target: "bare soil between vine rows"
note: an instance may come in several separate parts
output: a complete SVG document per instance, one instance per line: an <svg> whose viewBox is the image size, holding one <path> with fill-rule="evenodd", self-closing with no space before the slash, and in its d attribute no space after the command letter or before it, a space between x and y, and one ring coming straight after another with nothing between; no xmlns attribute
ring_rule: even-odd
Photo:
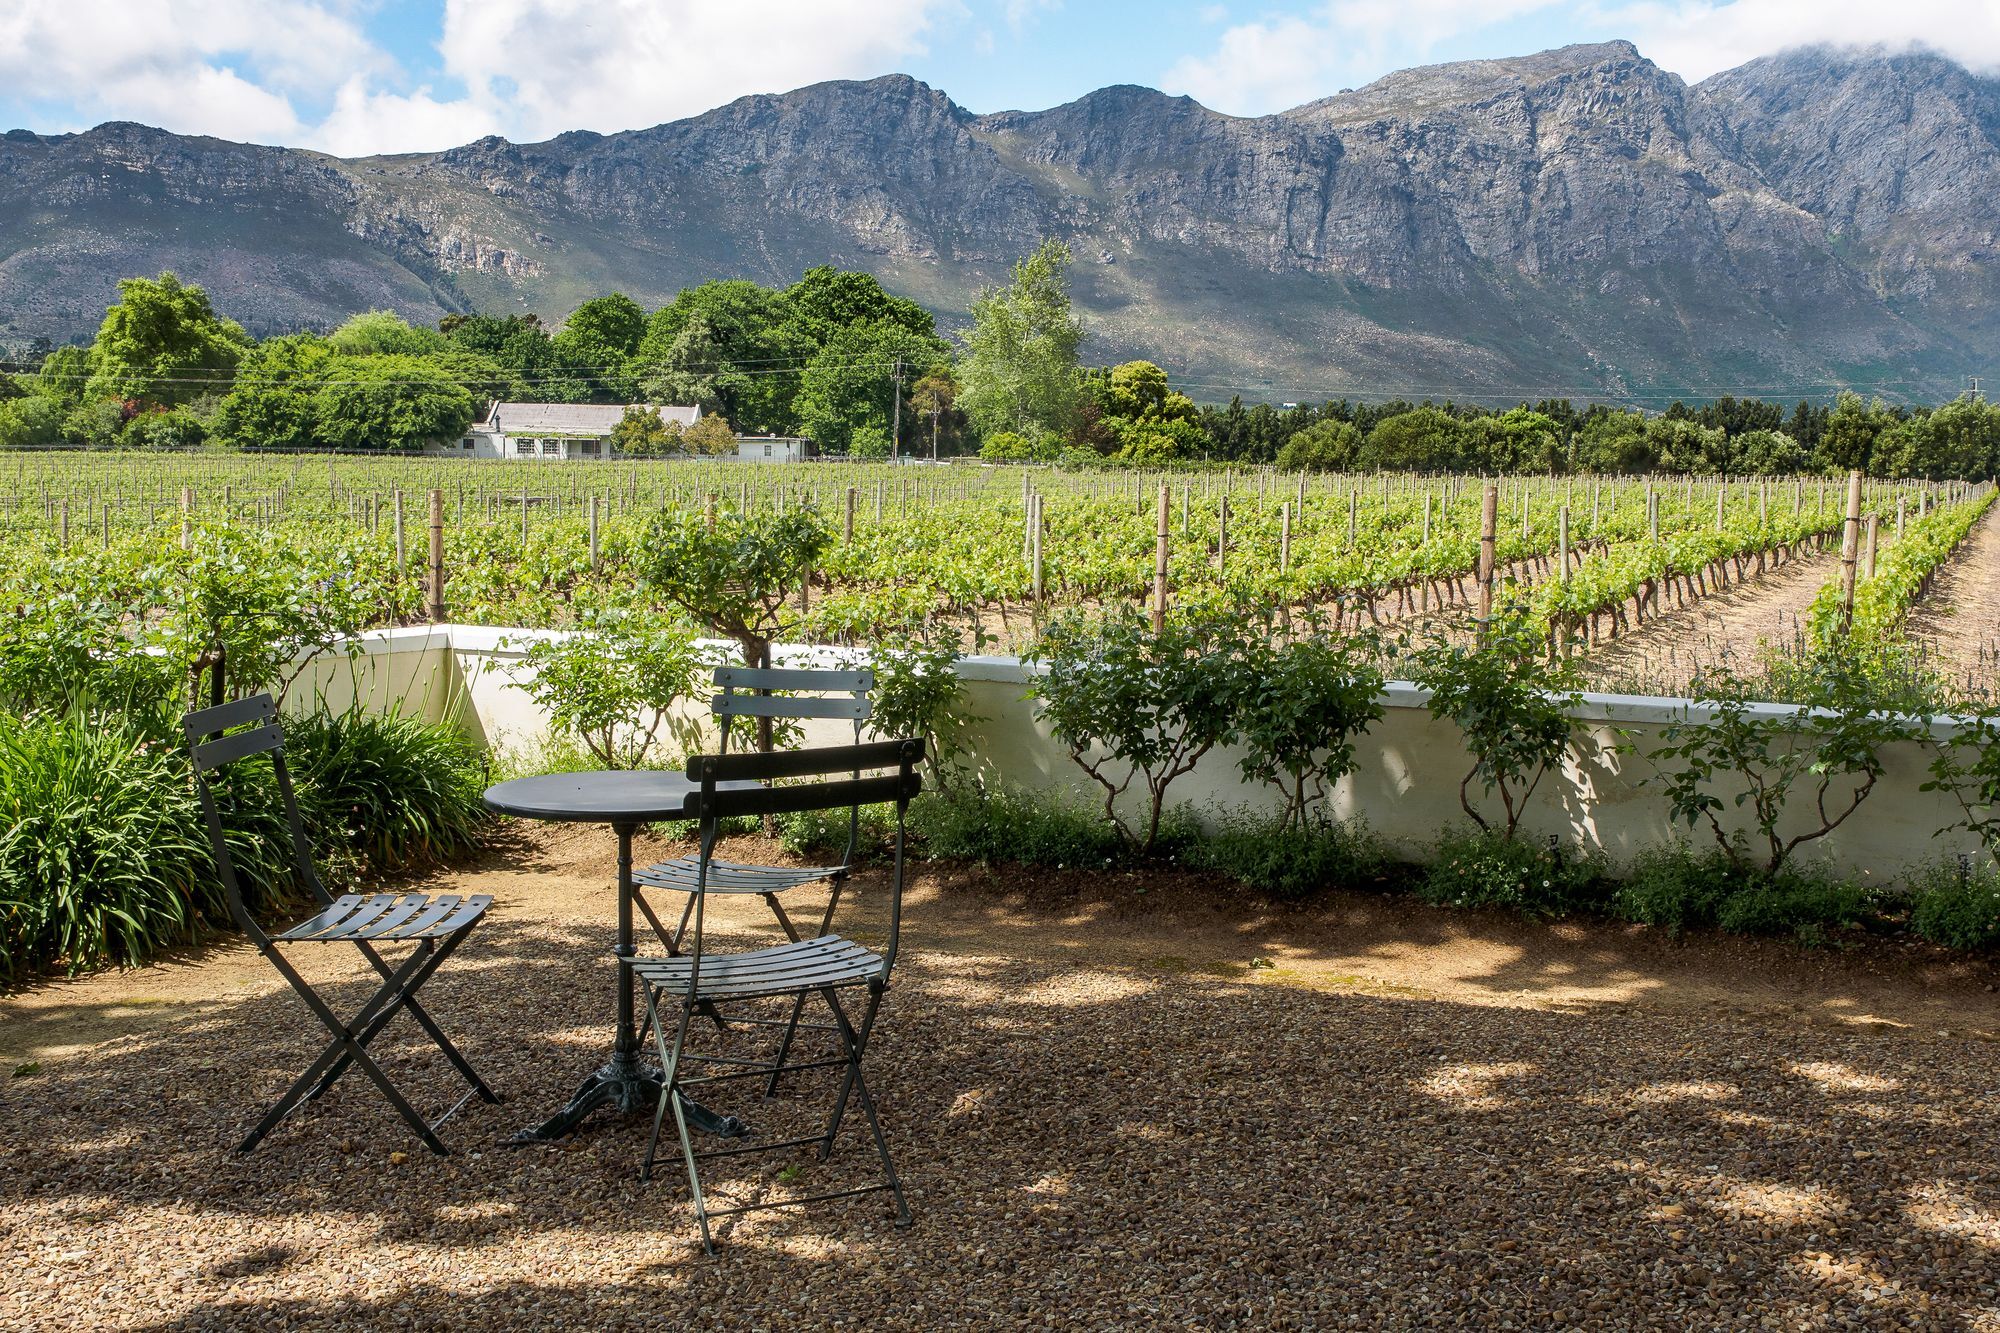
<svg viewBox="0 0 2000 1333"><path fill-rule="evenodd" d="M1912 608L1906 630L1933 671L1972 698L2000 698L2000 505L1990 509L1952 559L1939 570L1929 593Z"/></svg>

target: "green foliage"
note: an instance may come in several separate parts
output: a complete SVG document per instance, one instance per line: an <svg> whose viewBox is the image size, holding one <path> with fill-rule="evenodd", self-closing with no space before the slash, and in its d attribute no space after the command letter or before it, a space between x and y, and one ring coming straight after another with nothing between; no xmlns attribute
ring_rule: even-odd
<svg viewBox="0 0 2000 1333"><path fill-rule="evenodd" d="M880 739L921 738L926 741L926 760L934 788L950 786L959 759L966 751L965 735L975 723L986 720L966 710L963 680L956 669L960 653L955 631L921 631L883 642L870 659L875 678L868 731Z"/></svg>
<svg viewBox="0 0 2000 1333"><path fill-rule="evenodd" d="M1516 609L1498 611L1477 642L1470 644L1439 631L1412 658L1412 680L1430 692L1429 709L1434 717L1450 719L1459 727L1475 760L1459 787L1461 806L1483 832L1493 827L1471 800L1471 786L1476 780L1486 795L1498 795L1503 806L1502 834L1511 840L1536 788L1549 770L1560 764L1575 726L1569 714L1579 700L1570 666L1546 659L1542 631Z"/></svg>
<svg viewBox="0 0 2000 1333"><path fill-rule="evenodd" d="M1604 902L1603 875L1593 862L1502 834L1482 830L1477 834L1447 836L1439 844L1416 891L1426 902L1451 907L1502 907L1539 917L1559 917L1575 911L1599 908Z"/></svg>
<svg viewBox="0 0 2000 1333"><path fill-rule="evenodd" d="M1362 466L1372 468L1430 471L1454 469L1462 465L1466 436L1465 427L1456 417L1430 406L1386 417L1370 431L1359 455Z"/></svg>
<svg viewBox="0 0 2000 1333"><path fill-rule="evenodd" d="M1717 912L1717 925L1726 932L1738 934L1792 935L1806 943L1823 943L1827 931L1854 928L1865 924L1874 914L1873 896L1859 885L1788 870L1731 895Z"/></svg>
<svg viewBox="0 0 2000 1333"><path fill-rule="evenodd" d="M608 612L588 620L577 633L532 642L523 662L532 674L512 686L527 693L547 715L553 731L582 743L603 768L644 769L664 728L683 754L700 747L700 719L676 720L674 709L696 695L708 671L692 632L683 625L654 616L628 612Z"/></svg>
<svg viewBox="0 0 2000 1333"><path fill-rule="evenodd" d="M37 394L30 395L0 403L0 449L7 449L49 446L61 440L63 408L56 400Z"/></svg>
<svg viewBox="0 0 2000 1333"><path fill-rule="evenodd" d="M352 710L342 713L313 712L287 721L285 749L313 839L322 847L359 857L365 867L377 871L439 864L479 845L481 827L488 816L483 801L487 773L481 748L454 725L399 714L375 715Z"/></svg>
<svg viewBox="0 0 2000 1333"><path fill-rule="evenodd" d="M1239 815L1223 820L1216 828L1192 843L1183 856L1189 866L1222 874L1281 901L1300 901L1331 888L1377 888L1391 868L1391 861L1378 842L1363 829L1317 820L1302 822Z"/></svg>
<svg viewBox="0 0 2000 1333"><path fill-rule="evenodd" d="M1333 784L1355 769L1355 740L1382 716L1381 692L1385 683L1378 639L1370 633L1342 634L1315 620L1287 629L1272 615L1248 627L1227 690L1236 722L1230 739L1241 748L1240 768L1245 779L1265 782L1279 790L1285 803L1279 824L1289 830L1304 827L1311 809L1324 804Z"/></svg>
<svg viewBox="0 0 2000 1333"><path fill-rule="evenodd" d="M210 856L184 762L148 730L121 714L80 710L27 722L0 715L0 908L0 977L61 961L72 973L112 962L143 961L158 946L188 937L197 920Z"/></svg>
<svg viewBox="0 0 2000 1333"><path fill-rule="evenodd" d="M245 356L238 381L218 406L214 427L218 434L241 445L282 448L303 448L315 444L317 422L311 395L325 375L335 355L326 341L308 333L262 341Z"/></svg>
<svg viewBox="0 0 2000 1333"><path fill-rule="evenodd" d="M240 326L215 314L203 289L182 283L172 272L163 272L157 279L131 278L119 282L120 301L107 310L91 352L92 375L84 397L135 400L172 405L187 403L211 393L225 392L250 340Z"/></svg>
<svg viewBox="0 0 2000 1333"><path fill-rule="evenodd" d="M1281 471L1340 471L1352 469L1358 465L1362 443L1361 434L1352 422L1330 420L1317 423L1293 434L1277 454L1276 465Z"/></svg>
<svg viewBox="0 0 2000 1333"><path fill-rule="evenodd" d="M681 446L682 429L678 421L665 421L657 409L635 405L626 408L619 422L614 425L610 435L610 447L617 454L630 457L662 457L678 451Z"/></svg>
<svg viewBox="0 0 2000 1333"><path fill-rule="evenodd" d="M58 964L74 972L111 963L132 964L226 919L226 907L184 752L169 717L147 709L104 710L86 704L28 719L0 717L0 978ZM485 778L481 753L456 727L404 718L351 715L288 718L286 747L305 824L324 872L385 872L447 858L476 844ZM251 911L262 912L295 896L281 805L269 760L251 759L216 775L232 854Z"/></svg>
<svg viewBox="0 0 2000 1333"><path fill-rule="evenodd" d="M461 436L475 416L476 403L472 393L434 360L398 354L336 358L327 365L324 378L312 396L313 430L319 442L344 448L406 451L419 449L427 443Z"/></svg>
<svg viewBox="0 0 2000 1333"><path fill-rule="evenodd" d="M988 434L982 442L979 453L980 457L989 461L1010 462L1052 461L1060 451L1059 441L1052 435L1043 434L1033 440L1009 429Z"/></svg>
<svg viewBox="0 0 2000 1333"><path fill-rule="evenodd" d="M1884 769L1878 753L1891 744L1918 739L1923 727L1918 719L1877 710L1873 684L1859 665L1839 653L1816 657L1799 675L1806 696L1798 708L1757 703L1749 684L1721 669L1699 675L1689 689L1697 703L1688 716L1665 727L1659 744L1648 753L1675 817L1693 829L1706 823L1720 849L1734 864L1776 875L1800 847L1825 837L1847 821L1872 792ZM1751 833L1730 835L1722 817L1731 807L1746 813ZM1788 835L1780 826L1789 812L1802 831ZM1762 843L1753 852L1750 837Z"/></svg>
<svg viewBox="0 0 2000 1333"><path fill-rule="evenodd" d="M186 679L179 665L166 655L149 652L145 638L133 632L129 620L135 606L155 605L159 595L150 578L128 581L102 563L83 557L62 557L43 562L29 562L11 570L0 596L0 701L6 712L21 716L59 715L92 699L114 707L146 711L174 696Z"/></svg>
<svg viewBox="0 0 2000 1333"><path fill-rule="evenodd" d="M1960 807L1963 817L1953 828L1963 828L1980 839L1989 857L2000 863L2000 712L1986 711L1948 719L1952 730L1946 739L1930 738L1934 756L1929 766L1930 779L1919 787L1924 792L1947 792Z"/></svg>
<svg viewBox="0 0 2000 1333"><path fill-rule="evenodd" d="M960 369L964 388L958 403L983 435L1005 430L1030 436L1042 431L1064 435L1076 424L1080 391L1078 352L1083 334L1082 323L1074 316L1066 283L1070 252L1061 242L1045 240L1035 253L1014 266L1009 286L986 291L972 306L973 325L967 335L967 354Z"/></svg>
<svg viewBox="0 0 2000 1333"><path fill-rule="evenodd" d="M397 313L387 310L372 310L354 315L328 337L327 342L335 354L347 357L383 356L426 357L442 352L446 344L445 336L433 329L413 327Z"/></svg>
<svg viewBox="0 0 2000 1333"><path fill-rule="evenodd" d="M1759 878L1719 852L1698 853L1679 843L1640 855L1626 879L1618 886L1612 907L1613 913L1626 920L1664 928L1673 935L1715 926L1723 906L1732 896L1753 886Z"/></svg>
<svg viewBox="0 0 2000 1333"><path fill-rule="evenodd" d="M186 673L202 672L212 666L214 649L221 648L229 692L239 696L267 689L280 697L308 655L329 651L361 631L375 607L341 551L301 552L278 531L225 526L195 529L189 548L168 553L154 575L168 592L146 636Z"/></svg>
<svg viewBox="0 0 2000 1333"><path fill-rule="evenodd" d="M1016 862L1058 868L1104 868L1120 862L1126 855L1125 844L1116 830L1090 809L1068 803L1056 795L962 785L949 792L924 792L912 804L908 816L911 831L925 856L932 859L967 861L989 864Z"/></svg>
<svg viewBox="0 0 2000 1333"><path fill-rule="evenodd" d="M1954 866L1940 865L1930 867L1914 881L1909 926L1920 937L1946 947L1969 950L1989 950L2000 946L2000 873L1991 866L1975 868L1965 863Z"/></svg>
<svg viewBox="0 0 2000 1333"><path fill-rule="evenodd" d="M1070 612L1055 620L1032 655L1045 668L1035 686L1039 714L1074 761L1104 792L1104 813L1136 851L1150 851L1158 837L1169 787L1233 731L1230 697L1243 622L1229 614L1180 615L1156 632L1143 615L1125 606L1096 619ZM1135 826L1117 806L1136 780L1144 787L1143 816Z"/></svg>
<svg viewBox="0 0 2000 1333"><path fill-rule="evenodd" d="M130 420L123 431L123 443L129 447L147 450L180 450L200 447L208 438L208 425L192 411L186 408L165 408L141 413Z"/></svg>
<svg viewBox="0 0 2000 1333"><path fill-rule="evenodd" d="M733 454L737 446L737 436L727 419L718 414L705 414L681 432L680 443L682 448L694 456L717 457Z"/></svg>
<svg viewBox="0 0 2000 1333"><path fill-rule="evenodd" d="M828 453L849 453L856 432L871 427L886 436L892 423L898 390L894 370L900 363L904 390L945 357L946 349L939 339L916 334L901 324L882 320L848 324L833 331L801 376L796 405L802 432Z"/></svg>
<svg viewBox="0 0 2000 1333"><path fill-rule="evenodd" d="M745 666L767 665L769 643L794 623L794 613L786 603L831 544L832 534L814 511L797 507L784 513L722 514L711 528L700 513L667 513L656 519L638 556L641 577L652 591L715 633L732 638L741 646Z"/></svg>

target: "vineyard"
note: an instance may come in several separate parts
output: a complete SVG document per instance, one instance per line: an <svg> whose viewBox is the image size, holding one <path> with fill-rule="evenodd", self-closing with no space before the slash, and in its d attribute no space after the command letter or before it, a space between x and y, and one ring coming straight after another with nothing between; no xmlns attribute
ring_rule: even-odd
<svg viewBox="0 0 2000 1333"><path fill-rule="evenodd" d="M1084 473L977 467L510 462L312 456L22 454L0 463L0 527L11 555L6 583L17 608L86 590L138 614L173 605L214 562L296 568L296 582L360 627L449 620L534 627L568 627L641 598L636 562L658 515L815 510L834 540L789 609L811 641L860 644L936 627L1004 651L1025 648L1056 609L1130 604L1197 608L1230 600L1323 613L1343 625L1422 625L1493 602L1526 608L1554 652L1583 659L1717 595L1749 596L1781 571L1816 578L1804 631L1823 640L1851 621L1856 636L1887 643L1992 502L1991 484L1862 481L1851 496L1843 479L1348 476L1270 472ZM1850 504L1855 514L1850 560L1840 559Z"/></svg>

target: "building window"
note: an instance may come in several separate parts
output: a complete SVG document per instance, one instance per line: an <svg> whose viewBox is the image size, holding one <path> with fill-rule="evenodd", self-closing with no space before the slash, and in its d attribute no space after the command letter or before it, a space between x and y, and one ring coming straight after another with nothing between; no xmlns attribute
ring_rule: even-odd
<svg viewBox="0 0 2000 1333"><path fill-rule="evenodd" d="M519 439L514 442L514 451L517 456L531 456L535 453L536 443L533 439Z"/></svg>
<svg viewBox="0 0 2000 1333"><path fill-rule="evenodd" d="M763 457L768 458L773 457L773 445L766 442L763 446Z"/></svg>
<svg viewBox="0 0 2000 1333"><path fill-rule="evenodd" d="M472 437L466 437L461 440L460 447L464 450L470 450L474 448L474 441Z"/></svg>

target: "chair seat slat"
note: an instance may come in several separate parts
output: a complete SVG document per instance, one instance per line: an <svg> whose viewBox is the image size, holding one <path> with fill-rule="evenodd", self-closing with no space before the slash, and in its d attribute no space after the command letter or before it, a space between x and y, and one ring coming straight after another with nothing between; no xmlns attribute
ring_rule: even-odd
<svg viewBox="0 0 2000 1333"><path fill-rule="evenodd" d="M735 694L715 696L710 705L716 716L763 717L794 719L834 719L865 721L872 715L870 700L864 696L817 696Z"/></svg>
<svg viewBox="0 0 2000 1333"><path fill-rule="evenodd" d="M850 693L871 691L875 684L872 669L718 667L713 674L713 683L717 688L735 690L811 690Z"/></svg>

